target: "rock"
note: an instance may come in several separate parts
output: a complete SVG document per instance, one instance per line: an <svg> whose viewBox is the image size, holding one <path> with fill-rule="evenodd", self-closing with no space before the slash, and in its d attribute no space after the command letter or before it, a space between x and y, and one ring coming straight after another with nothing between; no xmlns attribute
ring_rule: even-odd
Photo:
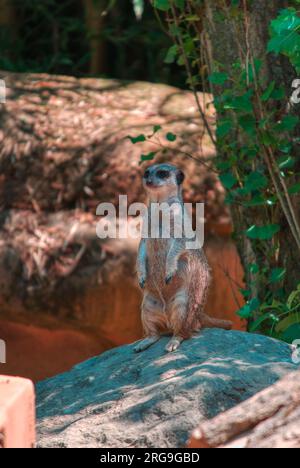
<svg viewBox="0 0 300 468"><path fill-rule="evenodd" d="M234 408L205 423L194 431L188 447L192 448L300 448L300 429L299 425L300 407L300 370L288 375L272 386L266 389Z"/></svg>
<svg viewBox="0 0 300 468"><path fill-rule="evenodd" d="M289 345L263 336L234 331L213 330L205 330L199 335L183 343L179 351L173 354L164 353L167 337L142 354L133 354L133 344L114 349L77 366L69 372L37 384L38 443L40 447L153 447L160 448L185 446L191 432L196 426L251 397L298 367L292 361L292 349Z"/></svg>

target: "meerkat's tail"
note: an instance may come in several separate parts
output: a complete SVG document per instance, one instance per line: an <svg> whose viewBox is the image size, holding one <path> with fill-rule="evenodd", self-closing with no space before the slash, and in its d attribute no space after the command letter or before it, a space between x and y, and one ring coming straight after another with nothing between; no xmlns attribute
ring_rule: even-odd
<svg viewBox="0 0 300 468"><path fill-rule="evenodd" d="M230 321L213 318L202 312L199 317L199 320L202 328L219 328L227 330L231 330L233 325L234 324Z"/></svg>

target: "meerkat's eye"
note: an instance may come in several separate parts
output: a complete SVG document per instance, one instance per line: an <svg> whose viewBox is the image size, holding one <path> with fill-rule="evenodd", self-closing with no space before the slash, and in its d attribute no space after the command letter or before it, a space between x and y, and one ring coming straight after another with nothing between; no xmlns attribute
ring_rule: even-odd
<svg viewBox="0 0 300 468"><path fill-rule="evenodd" d="M157 174L156 174L159 179L165 179L169 178L170 174L169 171L165 170L161 170L157 171Z"/></svg>
<svg viewBox="0 0 300 468"><path fill-rule="evenodd" d="M144 178L147 179L148 178L150 174L150 170L148 170L150 169L146 170L144 174Z"/></svg>

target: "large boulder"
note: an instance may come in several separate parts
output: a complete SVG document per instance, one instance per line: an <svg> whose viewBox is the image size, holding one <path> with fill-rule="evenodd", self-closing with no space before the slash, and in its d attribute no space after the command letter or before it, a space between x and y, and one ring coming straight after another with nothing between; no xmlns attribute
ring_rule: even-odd
<svg viewBox="0 0 300 468"><path fill-rule="evenodd" d="M40 447L173 447L184 447L191 432L197 425L242 402L297 368L292 361L292 348L287 344L262 336L235 331L228 332L221 330L204 330L201 334L183 343L180 349L174 354L167 354L164 350L168 337L164 338L150 349L141 354L135 354L131 345L116 348L77 366L69 372L37 384L38 439Z"/></svg>

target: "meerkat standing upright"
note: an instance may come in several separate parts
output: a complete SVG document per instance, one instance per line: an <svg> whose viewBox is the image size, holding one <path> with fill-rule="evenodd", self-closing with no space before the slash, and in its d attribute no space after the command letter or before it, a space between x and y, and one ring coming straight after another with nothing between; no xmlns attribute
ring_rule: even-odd
<svg viewBox="0 0 300 468"><path fill-rule="evenodd" d="M197 331L204 327L213 327L231 329L233 323L211 318L204 313L204 309L211 279L210 270L206 257L202 249L187 249L187 239L184 232L182 238L174 238L174 228L177 221L182 224L183 214L186 215L182 196L183 172L171 164L160 164L149 167L144 174L143 183L149 197L148 218L151 225L150 214L152 204L166 204L170 207L176 205L181 213L171 210L171 225L170 238L143 238L140 244L137 263L137 270L140 287L145 291L142 306L142 321L146 338L136 345L135 351L140 352L146 349L159 340L163 334L172 333L172 338L165 349L169 352L175 351L180 345L182 341L189 338Z"/></svg>

